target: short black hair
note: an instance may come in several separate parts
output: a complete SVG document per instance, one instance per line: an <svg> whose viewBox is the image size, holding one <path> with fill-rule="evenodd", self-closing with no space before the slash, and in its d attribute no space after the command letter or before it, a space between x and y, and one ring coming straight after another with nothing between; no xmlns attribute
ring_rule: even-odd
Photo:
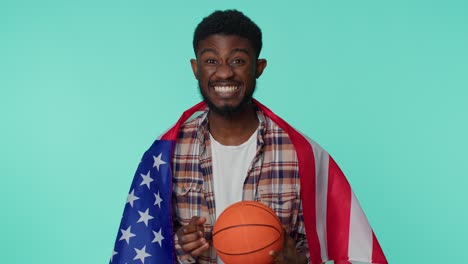
<svg viewBox="0 0 468 264"><path fill-rule="evenodd" d="M217 10L202 20L195 29L193 41L193 47L196 55L199 42L212 35L218 34L229 35L236 35L245 38L249 40L256 53L257 58L259 57L262 47L262 33L259 27L248 17L238 10L227 10L223 11Z"/></svg>

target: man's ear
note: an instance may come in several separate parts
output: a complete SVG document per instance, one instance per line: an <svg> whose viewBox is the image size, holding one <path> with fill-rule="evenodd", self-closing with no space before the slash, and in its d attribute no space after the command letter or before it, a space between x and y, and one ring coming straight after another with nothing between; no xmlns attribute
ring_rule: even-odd
<svg viewBox="0 0 468 264"><path fill-rule="evenodd" d="M196 79L198 80L198 64L196 59L191 59L190 61L193 73Z"/></svg>
<svg viewBox="0 0 468 264"><path fill-rule="evenodd" d="M266 59L257 59L256 66L256 76L254 77L258 78L260 77L264 70L267 65L267 63Z"/></svg>

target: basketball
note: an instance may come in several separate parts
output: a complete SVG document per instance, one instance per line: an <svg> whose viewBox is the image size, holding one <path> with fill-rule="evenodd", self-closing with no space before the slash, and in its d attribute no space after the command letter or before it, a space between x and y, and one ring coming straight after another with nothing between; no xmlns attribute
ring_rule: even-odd
<svg viewBox="0 0 468 264"><path fill-rule="evenodd" d="M226 208L221 214L215 223L213 229L213 245L218 255L225 264L234 264L238 263L245 264L263 264L272 263L273 259L268 253L272 250L277 251L281 250L283 243L283 228L279 219L273 211L267 206L259 202L249 201L241 201Z"/></svg>

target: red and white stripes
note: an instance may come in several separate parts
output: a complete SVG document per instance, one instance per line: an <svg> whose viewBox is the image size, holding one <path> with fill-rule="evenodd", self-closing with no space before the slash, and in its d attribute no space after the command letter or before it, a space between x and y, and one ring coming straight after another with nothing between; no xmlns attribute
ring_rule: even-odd
<svg viewBox="0 0 468 264"><path fill-rule="evenodd" d="M312 263L323 263L332 259L336 264L354 263L387 263L379 244L345 176L334 160L315 142L301 134L263 105L255 101L262 111L284 130L288 133L296 149L299 165L299 172L301 179L301 195L307 236Z"/></svg>

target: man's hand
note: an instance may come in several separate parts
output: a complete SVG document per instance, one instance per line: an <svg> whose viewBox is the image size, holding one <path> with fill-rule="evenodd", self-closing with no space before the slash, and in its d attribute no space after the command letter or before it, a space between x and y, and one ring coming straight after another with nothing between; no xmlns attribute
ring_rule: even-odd
<svg viewBox="0 0 468 264"><path fill-rule="evenodd" d="M296 244L294 240L287 234L285 230L284 231L284 241L282 249L279 252L271 251L270 254L274 260L274 264L300 264L307 263L307 257L304 255L297 252L296 248Z"/></svg>
<svg viewBox="0 0 468 264"><path fill-rule="evenodd" d="M188 225L182 226L176 233L178 238L178 242L184 251L194 257L196 257L200 255L209 248L209 244L204 237L204 229L203 225L206 221L206 218L202 217L195 216L191 218L191 219Z"/></svg>

